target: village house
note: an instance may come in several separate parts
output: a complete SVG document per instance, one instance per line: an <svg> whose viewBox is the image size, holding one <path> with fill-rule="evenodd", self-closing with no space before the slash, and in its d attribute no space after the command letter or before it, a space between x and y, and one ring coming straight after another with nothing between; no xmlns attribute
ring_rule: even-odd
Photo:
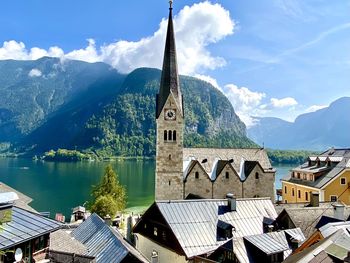
<svg viewBox="0 0 350 263"><path fill-rule="evenodd" d="M325 202L319 202L318 193L313 193L311 196L311 202L307 203L284 203L276 205L275 206L278 216L275 221L274 224L276 228L281 229L300 228L307 239L316 232L315 231L324 225L330 222L342 222L345 220L349 220L350 216L350 206L345 205L341 203Z"/></svg>
<svg viewBox="0 0 350 263"><path fill-rule="evenodd" d="M288 258L283 262L288 263L305 263L309 262L311 263L326 262L324 263L350 262L350 221L345 222L329 223L323 226L318 230L308 239Z"/></svg>
<svg viewBox="0 0 350 263"><path fill-rule="evenodd" d="M184 123L185 115L182 95L179 83L174 32L172 16L172 1L170 1L170 7L163 64L159 93L156 99L156 120L157 126L156 149L156 173L155 200L175 200L184 199L189 196L197 196L203 198L225 198L227 193L232 193L237 197L270 197L273 201L275 197L274 183L275 179L275 169L273 169L264 149L231 149L199 148L187 149L183 147L184 135Z"/></svg>
<svg viewBox="0 0 350 263"><path fill-rule="evenodd" d="M293 169L289 175L282 180L282 199L284 203L298 203L309 202L311 194L315 192L319 194L320 202L333 202L340 201L350 206L350 149L336 149L332 148L320 154L321 155L310 156L305 163Z"/></svg>
<svg viewBox="0 0 350 263"><path fill-rule="evenodd" d="M73 262L96 263L146 263L149 261L129 243L123 237L119 232L108 225L95 213L90 216L75 229L61 229L51 234L51 238L49 258L54 262Z"/></svg>
<svg viewBox="0 0 350 263"><path fill-rule="evenodd" d="M49 247L50 239L50 234L61 227L61 223L42 216L37 213L18 207L14 204L21 203L17 194L14 192L0 193L0 222L1 220L0 251L5 254L0 255L0 262L8 263L17 262L33 262L33 260L39 261L45 258Z"/></svg>
<svg viewBox="0 0 350 263"><path fill-rule="evenodd" d="M171 200L167 201L156 201L145 213L135 226L133 230L135 237L136 248L152 262L239 262L243 263L254 262L274 262L282 262L305 238L300 229L296 228L275 232L272 226L274 221L278 217L270 198L249 198L237 199L229 194L226 199ZM295 244L294 240L299 240Z"/></svg>

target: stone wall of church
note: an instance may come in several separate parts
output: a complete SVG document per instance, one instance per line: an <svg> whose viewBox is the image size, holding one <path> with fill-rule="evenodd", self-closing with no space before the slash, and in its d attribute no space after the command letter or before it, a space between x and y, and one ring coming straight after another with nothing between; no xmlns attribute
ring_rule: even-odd
<svg viewBox="0 0 350 263"><path fill-rule="evenodd" d="M242 184L237 174L232 167L228 164L227 164L218 176L213 184L213 198L220 199L226 198L226 194L230 193L234 194L236 198L238 198L242 197Z"/></svg>
<svg viewBox="0 0 350 263"><path fill-rule="evenodd" d="M236 198L270 197L273 202L275 200L274 173L265 173L257 164L245 181L241 182L240 178L235 171L230 165L226 165L214 182L211 181L202 167L198 164L196 164L189 174L184 184L184 194L185 198L190 193L204 198L225 199L227 193L233 193ZM196 172L198 172L198 178L196 178Z"/></svg>
<svg viewBox="0 0 350 263"><path fill-rule="evenodd" d="M244 197L250 198L255 197L270 197L273 202L274 202L275 198L275 190L274 183L275 179L274 177L274 173L266 173L261 169L259 165L258 166L257 164L248 177L245 181L243 185L243 191Z"/></svg>
<svg viewBox="0 0 350 263"><path fill-rule="evenodd" d="M203 198L209 199L213 198L212 191L212 183L208 176L201 166L197 163L192 169L188 175L186 179L185 185L184 188L185 194L185 198L188 194L192 193L191 194L197 195ZM196 174L197 172L197 176L196 178Z"/></svg>
<svg viewBox="0 0 350 263"><path fill-rule="evenodd" d="M162 111L157 120L157 141L156 145L157 149L156 164L156 175L155 198L157 200L170 200L183 199L183 134L183 118L180 113L179 108L178 110L172 95L170 95ZM176 120L165 120L164 113L168 109L173 109L176 113ZM169 131L176 132L176 140L170 139L168 134L166 141L164 137L164 131L169 132Z"/></svg>

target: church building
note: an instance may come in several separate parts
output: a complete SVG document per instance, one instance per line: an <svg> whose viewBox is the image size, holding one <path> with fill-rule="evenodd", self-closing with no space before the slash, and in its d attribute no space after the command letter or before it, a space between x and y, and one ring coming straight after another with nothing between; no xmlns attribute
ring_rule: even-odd
<svg viewBox="0 0 350 263"><path fill-rule="evenodd" d="M183 97L181 92L178 72L174 29L172 17L172 1L170 1L169 15L162 72L159 92L156 99L156 122L157 126L156 149L156 173L155 200L176 200L188 198L225 198L227 193L232 193L237 197L270 197L273 201L275 197L274 183L275 179L275 171L272 167L265 150L260 148L250 149L224 149L202 148L183 148L184 135L185 115L183 101Z"/></svg>

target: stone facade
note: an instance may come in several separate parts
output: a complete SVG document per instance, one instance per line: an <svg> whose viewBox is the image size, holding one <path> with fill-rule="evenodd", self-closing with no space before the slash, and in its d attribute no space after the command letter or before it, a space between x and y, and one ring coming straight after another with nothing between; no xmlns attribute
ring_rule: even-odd
<svg viewBox="0 0 350 263"><path fill-rule="evenodd" d="M156 147L157 151L156 162L156 181L155 196L156 200L171 200L182 199L184 198L183 187L183 131L184 121L181 110L178 109L172 94L170 94L167 101L156 122L157 124L157 142ZM165 119L165 112L170 109L175 111L177 117L173 120Z"/></svg>
<svg viewBox="0 0 350 263"><path fill-rule="evenodd" d="M199 162L196 162L187 173L184 182L184 196L186 197L191 194L208 199L222 199L226 198L226 194L231 193L238 198L269 197L270 197L273 202L275 200L274 189L274 179L275 173L274 171L270 172L264 171L259 164L254 167L247 177L242 180L232 165L228 164L225 165L215 178L211 179L209 174L204 169Z"/></svg>

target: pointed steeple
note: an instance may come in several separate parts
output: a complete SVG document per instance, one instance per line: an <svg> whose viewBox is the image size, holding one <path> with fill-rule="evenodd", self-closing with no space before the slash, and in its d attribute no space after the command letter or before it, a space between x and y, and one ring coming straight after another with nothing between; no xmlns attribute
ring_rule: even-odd
<svg viewBox="0 0 350 263"><path fill-rule="evenodd" d="M182 96L179 84L179 79L177 65L176 49L174 32L172 16L172 1L169 1L170 6L169 9L169 15L167 32L163 64L161 79L159 94L157 96L157 101L156 118L158 118L165 104L169 94L173 95L181 116L183 116L182 100Z"/></svg>

